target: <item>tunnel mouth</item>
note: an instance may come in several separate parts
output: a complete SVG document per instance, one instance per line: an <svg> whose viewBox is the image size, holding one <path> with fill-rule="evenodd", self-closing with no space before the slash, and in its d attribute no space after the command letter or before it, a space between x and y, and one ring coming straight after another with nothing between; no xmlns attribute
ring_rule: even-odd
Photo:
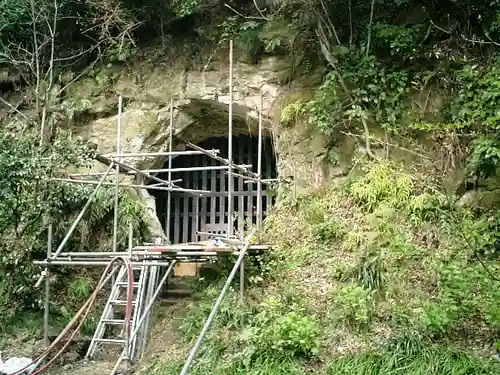
<svg viewBox="0 0 500 375"><path fill-rule="evenodd" d="M206 155L181 155L172 159L172 168L188 168L201 167L200 170L178 171L172 173L172 180L182 179L177 184L183 188L198 190L205 190L211 192L200 197L185 192L173 191L170 195L170 221L167 214L169 195L167 191L150 190L150 194L156 198L156 211L159 219L170 242L174 244L200 241L208 239L208 235L199 235L198 232L223 234L227 232L229 220L228 207L228 185L229 177L226 170L222 169L224 164ZM258 197L257 184L250 180L237 176L233 176L233 213L232 218L234 234L240 234L248 228L249 224L256 225L258 216L257 209L257 201ZM232 136L233 160L235 164L248 166L251 171L257 172L258 156L258 138L251 135ZM277 177L276 160L272 140L270 136L262 136L262 155L261 166L263 179L273 179ZM221 157L228 159L228 137L212 137L196 144L202 148L208 150L217 149ZM274 197L263 184L261 197L262 201L262 220L267 216L269 207L274 203ZM168 172L158 174L159 178L168 180ZM168 169L168 159L162 168ZM215 166L220 169L208 169Z"/></svg>

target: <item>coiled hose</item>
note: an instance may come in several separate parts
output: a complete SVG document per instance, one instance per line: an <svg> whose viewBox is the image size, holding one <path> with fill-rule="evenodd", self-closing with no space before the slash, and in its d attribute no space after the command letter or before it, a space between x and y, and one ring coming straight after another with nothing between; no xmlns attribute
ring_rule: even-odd
<svg viewBox="0 0 500 375"><path fill-rule="evenodd" d="M83 324L83 323L90 312L96 300L99 293L116 272L117 268L113 269L109 274L107 274L113 265L118 261L122 261L127 268L127 299L123 331L124 333L124 338L127 343L126 347L128 348L128 341L131 333L133 300L133 268L128 258L124 257L115 257L110 262L102 274L99 282L92 294L75 316L62 331L59 335L49 346L45 351L28 365L12 375L21 375L29 368L35 365L35 369L30 375L38 375L45 371L67 348ZM61 349L45 364L41 368L36 369L39 365L51 352L77 322L78 324Z"/></svg>

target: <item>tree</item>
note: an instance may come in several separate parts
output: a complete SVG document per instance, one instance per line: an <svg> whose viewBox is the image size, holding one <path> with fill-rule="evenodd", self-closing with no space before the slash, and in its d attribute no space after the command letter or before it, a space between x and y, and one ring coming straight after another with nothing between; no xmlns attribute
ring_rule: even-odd
<svg viewBox="0 0 500 375"><path fill-rule="evenodd" d="M138 24L131 15L122 8L117 0L95 0L84 2L73 0L2 0L3 9L0 38L0 66L8 66L17 72L26 86L32 88L31 95L25 95L24 105L35 104L34 116L21 115L25 121L38 128L42 139L50 138L55 120L53 108L61 96L72 83L85 74L99 61L110 52L119 53L134 43L132 31ZM17 112L17 108L1 99L5 103ZM73 69L77 74L64 74Z"/></svg>

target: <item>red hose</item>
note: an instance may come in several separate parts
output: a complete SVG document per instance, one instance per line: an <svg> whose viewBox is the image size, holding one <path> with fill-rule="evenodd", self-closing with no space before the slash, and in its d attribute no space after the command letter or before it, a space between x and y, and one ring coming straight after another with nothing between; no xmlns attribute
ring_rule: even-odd
<svg viewBox="0 0 500 375"><path fill-rule="evenodd" d="M74 317L45 351L28 365L12 375L20 375L26 370L34 364L37 364L47 357L48 355L62 339L73 326L80 318L80 321L74 331L63 346L48 363L31 373L31 375L39 375L44 371L64 352L78 332L94 304L99 293L109 280L116 270L114 270L108 276L107 274L114 262L122 260L127 269L128 278L127 293L127 300L124 323L125 340L128 342L131 329L131 322L133 303L133 270L130 261L124 257L117 257L112 259L105 269L97 286L91 295Z"/></svg>

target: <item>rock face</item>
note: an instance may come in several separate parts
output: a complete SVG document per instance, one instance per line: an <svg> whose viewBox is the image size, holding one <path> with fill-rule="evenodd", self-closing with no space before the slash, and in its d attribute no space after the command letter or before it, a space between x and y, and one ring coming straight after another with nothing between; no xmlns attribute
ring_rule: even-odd
<svg viewBox="0 0 500 375"><path fill-rule="evenodd" d="M170 127L170 102L173 101L173 150L183 150L187 142L198 143L211 137L228 136L229 102L229 74L227 55L212 61L209 69L186 71L158 61L134 64L128 72L109 66L104 68L93 77L85 78L74 85L63 107L73 108L71 114L80 112L70 124L73 133L95 143L100 153L116 153L118 95L123 97L124 107L120 122L120 140L122 153L152 152L168 150ZM258 127L260 96L262 90L264 135L272 137L276 155L278 174L301 186L321 183L325 175L322 164L326 139L309 131L281 129L279 125L282 108L288 101L291 86L282 84L283 78L289 74L290 66L286 61L270 57L263 59L257 66L235 61L233 68L233 135L246 134L257 134ZM166 157L128 158L127 163L143 168L159 168L165 163ZM154 233L162 233L162 227L155 214L151 213L150 227ZM96 164L93 171L101 171L105 169L104 165ZM142 199L151 200L145 190L140 195ZM149 201L148 207L155 206Z"/></svg>
<svg viewBox="0 0 500 375"><path fill-rule="evenodd" d="M121 119L121 152L150 152L164 150L168 147L170 127L170 101L173 100L174 150L184 149L186 141L198 143L212 136L228 136L229 98L229 78L227 58L213 61L209 70L175 71L169 66L154 63L142 64L136 73L118 72L112 67L105 68L94 79L88 78L78 83L71 91L72 103L85 103L85 110L91 109L94 116L102 118L71 126L74 133L96 143L101 153L116 153L117 122L118 116L108 114L116 111L118 95L122 95L126 104ZM279 116L286 99L288 87L283 87L280 83L291 67L284 61L271 57L263 60L258 66L235 62L233 69L233 135L257 133L261 90L263 94L263 122L265 135L273 137L278 160L278 174L287 176L291 175L303 184L318 183L323 175L320 161L326 141L320 136L309 134L305 142L295 139L305 135L280 130ZM127 160L132 164L146 168L163 165L165 158L155 158ZM291 164L284 155L294 156L312 154L314 162L297 156ZM96 164L96 169L104 168Z"/></svg>

